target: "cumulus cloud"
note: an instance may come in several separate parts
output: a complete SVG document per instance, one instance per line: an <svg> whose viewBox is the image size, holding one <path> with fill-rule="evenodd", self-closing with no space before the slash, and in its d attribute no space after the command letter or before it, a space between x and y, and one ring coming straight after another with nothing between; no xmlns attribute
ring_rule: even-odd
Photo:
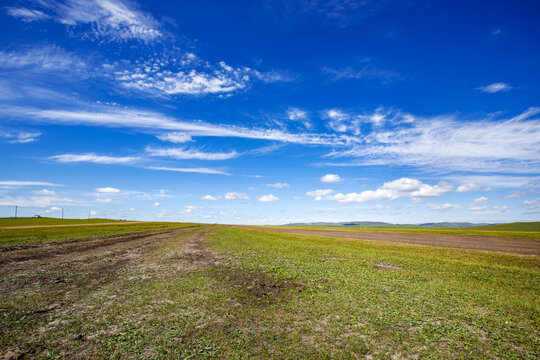
<svg viewBox="0 0 540 360"><path fill-rule="evenodd" d="M99 198L95 199L96 202L107 203L112 203L113 201L113 199L109 198Z"/></svg>
<svg viewBox="0 0 540 360"><path fill-rule="evenodd" d="M366 190L359 193L352 192L347 194L339 193L334 193L334 191L329 189L323 190L318 190L306 193L307 196L315 197L315 200L335 200L341 203L348 203L363 202L381 200L394 200L403 197L421 198L426 197L437 197L445 194L453 190L453 186L445 182L440 182L435 185L426 184L416 179L406 178L401 178L390 182L386 182L380 187L375 190Z"/></svg>
<svg viewBox="0 0 540 360"><path fill-rule="evenodd" d="M258 199L259 202L271 202L278 201L279 199L279 198L272 194L268 194L260 197Z"/></svg>
<svg viewBox="0 0 540 360"><path fill-rule="evenodd" d="M456 192L461 193L465 193L478 190L482 187L480 185L473 183L467 183L457 187Z"/></svg>
<svg viewBox="0 0 540 360"><path fill-rule="evenodd" d="M509 85L505 83L499 83L501 82L497 83L494 83L484 86L477 87L476 89L487 93L494 93L508 91L512 89L512 86Z"/></svg>
<svg viewBox="0 0 540 360"><path fill-rule="evenodd" d="M221 197L217 196L213 196L208 194L202 197L203 200L207 200L214 201L219 199Z"/></svg>
<svg viewBox="0 0 540 360"><path fill-rule="evenodd" d="M229 192L225 194L224 198L229 200L244 199L249 199L249 197L246 193L234 192Z"/></svg>
<svg viewBox="0 0 540 360"><path fill-rule="evenodd" d="M41 189L43 190L32 191L33 194L40 195L54 196L57 195L55 191L50 190L46 189Z"/></svg>
<svg viewBox="0 0 540 360"><path fill-rule="evenodd" d="M523 206L525 206L530 209L535 209L540 208L540 198L534 198L536 199L526 200L523 202Z"/></svg>
<svg viewBox="0 0 540 360"><path fill-rule="evenodd" d="M426 203L426 208L430 210L437 211L445 211L451 209L455 207L456 206L450 203L438 204L428 203L427 205Z"/></svg>
<svg viewBox="0 0 540 360"><path fill-rule="evenodd" d="M159 207L161 204L158 202L154 202L153 206L155 207Z"/></svg>
<svg viewBox="0 0 540 360"><path fill-rule="evenodd" d="M92 153L87 153L85 154L64 154L52 156L49 159L57 161L63 163L73 163L86 162L100 164L130 164L138 161L141 159L138 157L117 157L111 156L99 155Z"/></svg>
<svg viewBox="0 0 540 360"><path fill-rule="evenodd" d="M201 209L203 209L203 207L188 205L186 206L185 206L183 210L178 211L178 214L182 215L186 215L191 214L196 210Z"/></svg>
<svg viewBox="0 0 540 360"><path fill-rule="evenodd" d="M335 174L327 174L320 178L320 180L321 182L326 183L336 183L342 181L341 177L339 175Z"/></svg>
<svg viewBox="0 0 540 360"><path fill-rule="evenodd" d="M95 190L97 193L112 194L116 194L120 193L120 190L116 188L110 187L104 187L100 188L96 188Z"/></svg>
<svg viewBox="0 0 540 360"><path fill-rule="evenodd" d="M268 187L272 187L278 189L289 188L290 186L290 185L286 183L277 182L273 184L267 184Z"/></svg>
<svg viewBox="0 0 540 360"><path fill-rule="evenodd" d="M334 193L334 190L330 189L320 189L318 190L310 191L306 193L306 196L313 197L314 197L316 201L320 201L324 199L323 198L327 197Z"/></svg>
<svg viewBox="0 0 540 360"><path fill-rule="evenodd" d="M479 211L487 209L485 208L487 207L482 205L487 202L488 198L486 197L480 197L473 200L473 201L468 204L468 210L473 211Z"/></svg>

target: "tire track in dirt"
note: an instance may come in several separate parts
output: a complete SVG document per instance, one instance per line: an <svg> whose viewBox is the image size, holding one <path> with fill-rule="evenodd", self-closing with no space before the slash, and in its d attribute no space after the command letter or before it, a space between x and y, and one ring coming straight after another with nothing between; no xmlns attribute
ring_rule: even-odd
<svg viewBox="0 0 540 360"><path fill-rule="evenodd" d="M257 230L307 235L346 238L377 241L382 242L408 244L460 249L489 251L525 255L540 256L540 239L507 238L471 235L452 235L442 234L408 233L373 231L333 230L287 229L266 227L246 226L234 226L236 227Z"/></svg>

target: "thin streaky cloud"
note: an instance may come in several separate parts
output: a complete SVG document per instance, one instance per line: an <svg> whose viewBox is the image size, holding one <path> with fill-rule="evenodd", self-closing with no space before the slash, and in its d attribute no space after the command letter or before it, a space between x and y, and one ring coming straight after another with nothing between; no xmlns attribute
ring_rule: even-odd
<svg viewBox="0 0 540 360"><path fill-rule="evenodd" d="M173 167L155 166L147 166L146 169L162 171L180 172L187 173L194 173L209 174L226 175L230 175L230 174L224 171L217 169L199 167L197 168L177 168Z"/></svg>
<svg viewBox="0 0 540 360"><path fill-rule="evenodd" d="M79 163L83 162L87 163L106 164L132 164L137 162L142 158L129 156L125 157L118 157L102 155L98 155L93 153L87 153L85 154L64 154L52 156L49 159L57 161L63 163Z"/></svg>
<svg viewBox="0 0 540 360"><path fill-rule="evenodd" d="M500 83L494 83L484 86L477 87L476 89L482 91L482 92L491 93L503 92L511 90L512 88L513 87L508 84L498 82Z"/></svg>
<svg viewBox="0 0 540 360"><path fill-rule="evenodd" d="M156 148L148 147L147 146L146 151L150 156L159 157L167 157L186 160L188 159L207 160L227 160L235 158L240 155L236 151L232 151L227 153L212 153L195 150L191 149L173 148L160 149Z"/></svg>

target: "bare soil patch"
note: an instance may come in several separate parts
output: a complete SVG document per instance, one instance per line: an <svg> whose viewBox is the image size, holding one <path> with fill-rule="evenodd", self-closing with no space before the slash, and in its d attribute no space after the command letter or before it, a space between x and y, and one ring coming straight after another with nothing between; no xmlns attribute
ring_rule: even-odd
<svg viewBox="0 0 540 360"><path fill-rule="evenodd" d="M527 255L540 255L540 239L507 238L469 235L424 234L420 233L381 232L373 231L330 230L287 229L264 227L237 226L239 227L278 232L320 236L347 238L366 240L370 240L393 243L399 243L449 248L466 249L489 251Z"/></svg>

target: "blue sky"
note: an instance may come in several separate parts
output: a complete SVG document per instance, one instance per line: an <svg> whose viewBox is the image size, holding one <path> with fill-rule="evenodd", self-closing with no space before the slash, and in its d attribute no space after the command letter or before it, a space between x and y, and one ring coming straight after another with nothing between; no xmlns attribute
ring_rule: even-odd
<svg viewBox="0 0 540 360"><path fill-rule="evenodd" d="M444 221L499 222L540 220L540 46L539 5L537 1L275 1L221 1L31 0L5 2L1 7L0 78L0 216L12 216L14 204L20 206L19 215L60 216L63 207L66 217L100 217L154 220L257 224L356 220L413 223Z"/></svg>

